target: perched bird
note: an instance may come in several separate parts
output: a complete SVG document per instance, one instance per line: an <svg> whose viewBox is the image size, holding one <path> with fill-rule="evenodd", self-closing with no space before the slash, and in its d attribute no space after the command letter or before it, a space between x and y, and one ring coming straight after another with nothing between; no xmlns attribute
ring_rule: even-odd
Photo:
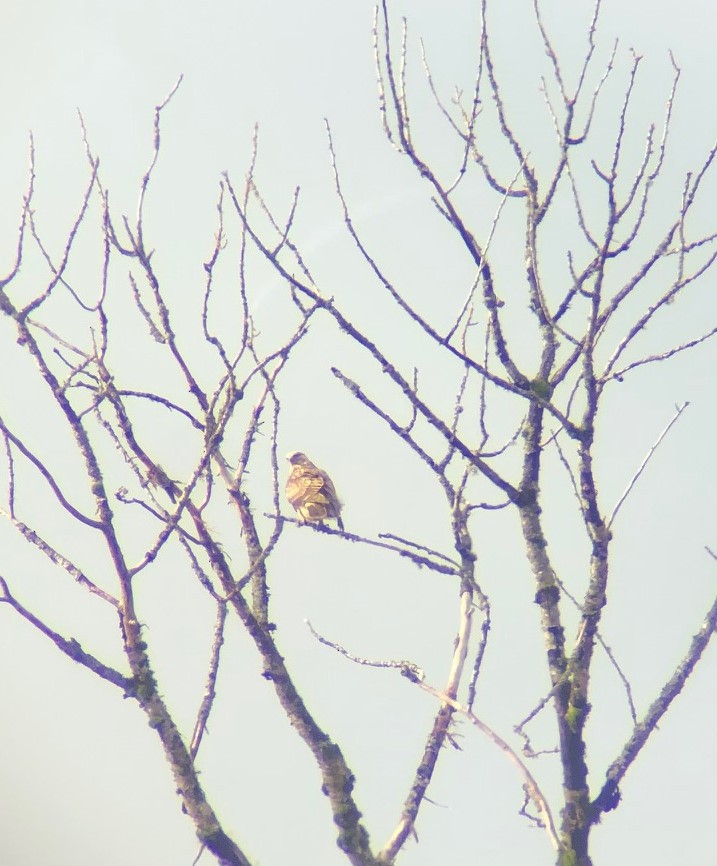
<svg viewBox="0 0 717 866"><path fill-rule="evenodd" d="M303 522L316 522L321 524L324 519L336 519L339 527L343 531L344 527L341 517L341 504L337 496L334 484L326 473L311 462L303 452L292 452L287 458L292 466L286 485L286 495L290 503L300 516Z"/></svg>

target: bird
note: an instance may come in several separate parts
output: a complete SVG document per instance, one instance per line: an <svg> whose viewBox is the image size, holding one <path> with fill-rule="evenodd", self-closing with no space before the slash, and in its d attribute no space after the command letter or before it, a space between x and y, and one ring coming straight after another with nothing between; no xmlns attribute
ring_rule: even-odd
<svg viewBox="0 0 717 866"><path fill-rule="evenodd" d="M340 530L344 530L341 514L341 505L333 483L327 473L318 467L302 452L291 452L287 458L292 467L285 488L287 499L300 516L302 521L323 524L324 519L335 519Z"/></svg>

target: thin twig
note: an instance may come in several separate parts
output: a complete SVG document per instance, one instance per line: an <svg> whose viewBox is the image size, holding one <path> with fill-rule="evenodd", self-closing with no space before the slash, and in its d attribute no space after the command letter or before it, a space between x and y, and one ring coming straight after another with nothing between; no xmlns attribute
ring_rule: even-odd
<svg viewBox="0 0 717 866"><path fill-rule="evenodd" d="M616 504L607 522L607 528L610 529L619 510L632 490L659 446L669 431L684 411L689 405L688 400L680 406L676 407L676 411L674 415L647 453L640 466Z"/></svg>
<svg viewBox="0 0 717 866"><path fill-rule="evenodd" d="M527 791L541 814L544 826L552 843L556 850L560 850L560 845L549 804L537 783L525 764L514 749L491 728L475 716L473 712L456 700L425 682L416 682L420 688L450 706L457 712L466 717L473 725L490 739L508 758L518 769L524 779Z"/></svg>

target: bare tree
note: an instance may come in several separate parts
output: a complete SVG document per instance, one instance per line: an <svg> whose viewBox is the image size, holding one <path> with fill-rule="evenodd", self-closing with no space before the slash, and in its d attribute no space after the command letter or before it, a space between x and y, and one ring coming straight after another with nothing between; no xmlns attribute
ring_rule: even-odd
<svg viewBox="0 0 717 866"><path fill-rule="evenodd" d="M413 53L406 24L398 37L385 0L376 9L374 36L381 116L387 140L423 181L441 229L450 231L470 276L459 305L426 314L425 287L401 286L388 273L357 226L345 188L346 170L326 124L336 192L354 250L407 330L419 331L427 349L409 373L399 355L352 315L340 293L314 279L314 265L294 240L300 193L280 217L265 199L255 176L258 143L244 182L225 172L220 185L215 242L204 268L205 288L188 325L179 301L155 264L147 227L147 198L160 152L161 115L177 87L156 110L153 156L142 182L136 219L117 215L86 133L89 178L61 257L52 256L35 219L33 169L23 207L15 263L0 284L0 307L44 386L47 420L71 457L55 455L4 406L0 419L6 457L4 517L32 547L118 619L123 662L114 665L53 625L52 613L24 603L21 574L0 574L1 601L74 660L138 704L161 743L183 805L202 845L223 864L250 864L245 845L226 832L199 780L201 746L215 703L227 621L236 619L250 638L279 705L315 760L335 823L338 847L353 866L393 863L413 833L445 745L454 742L456 720L466 719L510 759L523 789L522 814L544 830L562 866L590 864L590 830L620 802L620 783L699 660L717 624L717 600L695 617L696 631L681 662L639 718L629 681L600 632L612 570L611 543L621 510L663 438L687 406L681 405L614 506L605 505L595 464L606 394L644 368L658 368L717 334L711 321L686 339L655 347L645 335L649 325L671 316L674 301L697 288L717 258L717 233L694 232L692 216L717 154L715 145L669 201L668 143L680 71L677 64L663 119L644 134L642 156L635 160L633 113L639 89L641 58L633 54L619 105L605 94L617 77L617 48L607 57L595 46L601 2L596 1L580 66L568 74L536 0L533 12L548 63L541 89L554 137L548 142L521 131L501 86L500 62L494 52L487 0L483 0L479 60L473 92L444 100L423 52L425 79L438 119L445 124L452 145L435 157L421 147L422 112L412 111ZM340 538L347 558L360 546L374 547L455 583L459 626L446 679L433 685L416 661L368 660L337 635L313 634L352 664L392 668L435 698L436 712L394 830L383 843L372 844L354 795L354 775L339 745L313 716L282 652L270 609L271 567L292 518L280 494L284 472L277 455L284 376L319 322L333 322L339 334L393 383L396 397L388 401L329 361L336 384L355 399L356 411L385 426L434 476L452 532L451 552L387 532L376 538L311 522L300 530ZM476 694L492 632L491 608L476 542L488 513L517 514L542 636L550 688L511 737L492 729L476 712ZM156 675L136 586L165 565L172 550L211 599L213 626L204 690L192 732L183 731ZM634 728L596 790L589 790L586 734L594 659L605 652L620 677ZM545 528L552 488L568 489L587 555L581 572L563 575L550 552L562 543ZM528 731L538 715L550 718L562 775L560 799L548 795ZM70 269L93 216L102 224L99 291L76 285ZM278 278L285 289L283 310L260 310L252 291L249 262ZM439 411L422 379L434 363L458 382L451 413ZM213 521L226 518L227 500L245 550L242 563L229 558ZM126 385L140 340L158 360L139 389ZM91 571L51 527L59 518L94 551ZM22 281L21 267L29 255L42 262L49 276L40 291ZM26 523L27 496L46 499L48 525ZM523 262L520 282L506 272L500 250L508 245ZM173 450L170 442L192 457L175 481ZM261 483L272 492L270 512L252 504ZM234 310L230 324L220 321L228 306Z"/></svg>

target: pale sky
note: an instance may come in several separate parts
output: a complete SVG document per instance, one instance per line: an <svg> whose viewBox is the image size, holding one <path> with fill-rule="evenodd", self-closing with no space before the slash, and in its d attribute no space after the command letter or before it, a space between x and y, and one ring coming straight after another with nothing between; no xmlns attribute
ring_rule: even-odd
<svg viewBox="0 0 717 866"><path fill-rule="evenodd" d="M441 317L450 286L464 286L469 271L437 228L425 189L382 136L373 63L370 2L133 2L121 4L40 0L3 9L0 66L0 276L13 266L31 129L36 151L36 220L54 254L59 255L82 198L88 172L76 110L81 112L116 213L135 215L139 181L151 160L153 112L182 74L184 82L163 115L161 159L148 194L146 227L165 285L172 286L179 331L189 343L213 242L218 184L225 169L240 187L249 162L254 124L259 123L258 183L271 206L286 214L295 186L302 188L296 235L316 277L403 362L422 364L420 341L398 329L345 235L331 175L323 118L331 123L343 183L358 224L387 268L410 285L424 310ZM0 859L4 866L174 866L192 863L198 848L190 820L183 814L158 740L135 704L64 657L5 606L0 604L1 750ZM456 586L382 554L290 527L272 561L272 603L282 651L320 724L338 741L357 778L356 797L378 850L395 827L437 705L395 673L354 666L314 641L303 620L363 658L415 660L438 687L447 675L458 612ZM602 632L629 678L640 717L679 663L716 592L717 564L704 553L715 537L715 344L710 343L611 392L599 456L605 506L616 501L679 403L691 404L661 447L616 521L612 580ZM311 758L279 710L250 640L232 623L216 709L199 759L205 791L228 831L260 866L337 866L347 862L335 846L331 817ZM287 375L279 453L303 449L331 472L344 503L347 528L368 535L394 531L450 553L450 533L429 474L341 389L327 369L335 363L384 387L359 354L341 348L332 328L300 347L298 372ZM714 859L717 653L713 645L622 784L623 803L593 831L594 863L708 864ZM675 190L714 144L715 14L708 0L605 0L597 52L606 59L615 38L623 79L631 48L644 57L636 110L635 160L650 120L660 123L670 84L670 48L682 71L671 141ZM404 866L552 864L555 857L545 835L520 818L521 780L495 747L464 723L458 725L461 749L444 754L416 830L399 859ZM520 550L515 516L497 512L477 532L481 575L493 603L494 629L476 713L518 748L512 729L546 693L544 655L528 569ZM162 692L188 734L201 697L214 613L180 557L166 552L138 591ZM455 85L469 92L477 55L478 5L467 0L410 0L391 7L409 20L416 126L426 147L439 153L444 133L421 80L418 36L423 38L437 85L447 97ZM28 607L35 603L56 629L112 664L121 665L117 621L20 542L7 524L0 523L1 573ZM539 83L543 57L535 39L530 0L493 0L496 49L518 129L528 135L546 118ZM41 389L26 385L13 330L0 323L0 415L62 464L67 442L42 409ZM630 732L630 719L619 681L603 656L596 664L589 742L593 795ZM715 277L711 276L650 333L657 351L716 322ZM569 73L591 4L553 0L544 10ZM580 585L583 549L558 497L546 518L557 564ZM265 269L251 288L267 342L280 326L284 287ZM90 231L68 273L90 295L99 276L97 236ZM128 385L166 384L150 350L142 349L124 360ZM92 547L50 516L49 537L93 568L100 563ZM29 490L23 519L49 519L43 483L23 476ZM228 554L242 563L237 524L228 510L214 515ZM426 368L423 385L438 405L451 409L439 366ZM559 778L555 760L530 767L554 796ZM507 270L523 258L521 239L499 250ZM552 748L554 731L545 719L535 730L541 748ZM182 442L167 458L168 471L182 471ZM714 214L705 206L703 233L714 231ZM37 290L29 263L24 290ZM476 222L492 221L476 204Z"/></svg>

